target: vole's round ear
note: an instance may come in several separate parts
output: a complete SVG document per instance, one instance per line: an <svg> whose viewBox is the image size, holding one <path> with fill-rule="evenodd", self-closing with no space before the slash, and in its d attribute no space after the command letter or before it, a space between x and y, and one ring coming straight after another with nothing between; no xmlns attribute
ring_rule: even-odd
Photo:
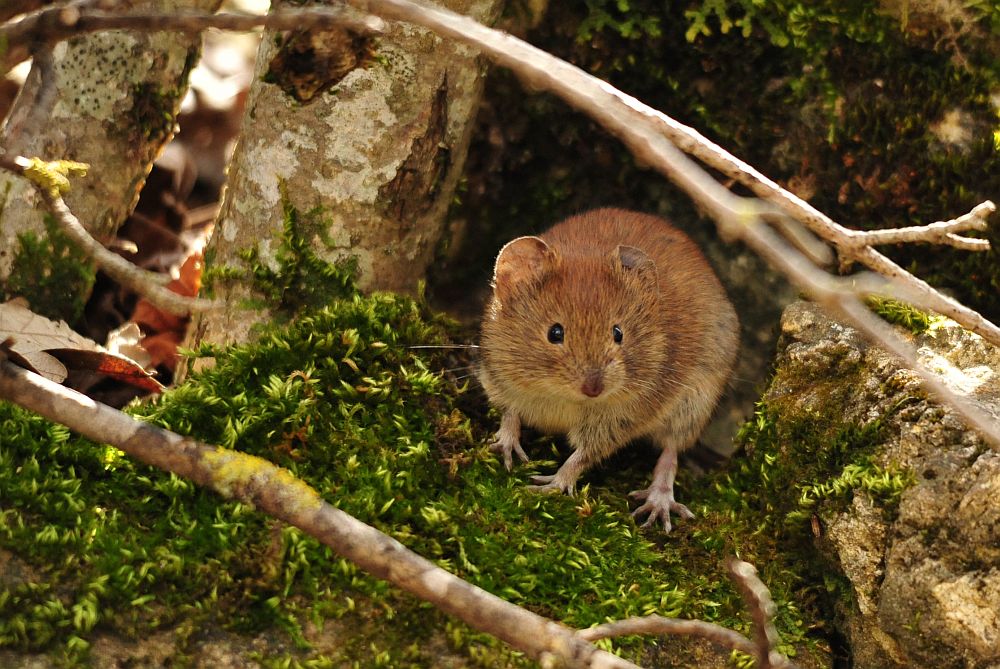
<svg viewBox="0 0 1000 669"><path fill-rule="evenodd" d="M494 271L493 284L497 297L502 301L513 293L518 286L539 281L554 268L557 262L557 256L554 250L541 238L533 236L527 236L514 239L502 248L497 258Z"/></svg>
<svg viewBox="0 0 1000 669"><path fill-rule="evenodd" d="M642 250L631 246L619 245L613 250L611 260L616 269L627 274L633 274L642 280L651 282L655 286L657 281L656 268L655 262Z"/></svg>

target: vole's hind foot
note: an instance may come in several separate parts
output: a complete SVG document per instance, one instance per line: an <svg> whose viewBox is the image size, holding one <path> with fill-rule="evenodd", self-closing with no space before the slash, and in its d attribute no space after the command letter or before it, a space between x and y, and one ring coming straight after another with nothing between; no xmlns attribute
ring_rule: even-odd
<svg viewBox="0 0 1000 669"><path fill-rule="evenodd" d="M523 449L517 437L515 437L501 429L496 435L494 440L489 446L490 451L501 454L505 467L509 471L512 469L513 463L512 453L516 453L519 459L523 462L528 462L529 458Z"/></svg>
<svg viewBox="0 0 1000 669"><path fill-rule="evenodd" d="M530 485L526 488L534 492L561 494L565 494L572 497L575 493L575 481L567 481L559 479L558 472L553 475L535 475L530 478L536 485Z"/></svg>
<svg viewBox="0 0 1000 669"><path fill-rule="evenodd" d="M642 527L650 527L660 519L666 534L672 530L670 515L671 511L684 519L692 519L696 516L684 505L674 500L673 490L654 486L650 488L629 493L629 497L643 503L633 511L632 516L638 518L648 513L648 516Z"/></svg>

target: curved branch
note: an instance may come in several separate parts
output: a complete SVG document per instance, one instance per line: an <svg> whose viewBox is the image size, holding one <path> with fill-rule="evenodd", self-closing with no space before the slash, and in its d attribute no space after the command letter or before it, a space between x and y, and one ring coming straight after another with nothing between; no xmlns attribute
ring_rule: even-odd
<svg viewBox="0 0 1000 669"><path fill-rule="evenodd" d="M731 578L737 586L744 601L750 610L755 632L753 641L734 631L715 624L697 620L672 619L657 615L630 618L593 627L577 632L580 637L590 641L621 636L647 634L685 636L703 638L724 648L754 656L760 669L798 669L796 665L775 650L778 637L773 622L775 608L768 589L759 579L755 568L748 563L733 558L727 561L727 569Z"/></svg>
<svg viewBox="0 0 1000 669"><path fill-rule="evenodd" d="M949 221L941 221L922 226L918 226L868 231L851 231L849 242L841 247L856 250L862 247L907 242L924 242L944 244L968 251L986 251L990 249L990 242L984 239L970 238L954 234L968 230L982 231L987 229L987 218L996 211L996 205L991 201L987 200L973 208L970 212Z"/></svg>
<svg viewBox="0 0 1000 669"><path fill-rule="evenodd" d="M186 315L194 311L204 311L219 307L214 301L183 296L166 288L160 274L143 270L107 249L93 238L67 206L59 193L65 189L59 175L54 169L47 180L41 179L36 175L28 175L29 171L35 170L36 162L19 156L12 159L0 154L0 168L27 178L32 184L61 228L74 243L103 270L117 282L141 295L156 306L176 315ZM64 174L61 179L69 186Z"/></svg>
<svg viewBox="0 0 1000 669"><path fill-rule="evenodd" d="M508 34L485 27L471 19L440 8L404 0L348 0L352 4L387 18L415 23L478 48L491 59L515 71L524 80L538 89L551 91L604 126L630 149L635 157L672 180L715 220L722 237L738 238L834 314L847 321L919 374L924 389L952 408L996 449L1000 451L1000 426L995 419L966 398L957 395L919 361L912 346L902 340L890 326L869 311L855 291L846 290L761 222L763 217L772 215L775 204L827 240L844 241L850 232L756 171L691 130L582 70ZM1000 329L974 311L946 297L866 245L858 254L859 261L891 280L905 283L908 294L920 294L926 305L1000 346ZM678 136L683 147L728 175L738 178L771 203L736 197L670 142L666 137Z"/></svg>

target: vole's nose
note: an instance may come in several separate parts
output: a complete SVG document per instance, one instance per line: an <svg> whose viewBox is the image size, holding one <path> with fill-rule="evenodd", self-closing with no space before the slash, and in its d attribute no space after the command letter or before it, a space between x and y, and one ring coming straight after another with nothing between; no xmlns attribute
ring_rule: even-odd
<svg viewBox="0 0 1000 669"><path fill-rule="evenodd" d="M588 397L597 397L604 391L603 376L602 371L596 370L592 370L587 373L581 386L581 392Z"/></svg>

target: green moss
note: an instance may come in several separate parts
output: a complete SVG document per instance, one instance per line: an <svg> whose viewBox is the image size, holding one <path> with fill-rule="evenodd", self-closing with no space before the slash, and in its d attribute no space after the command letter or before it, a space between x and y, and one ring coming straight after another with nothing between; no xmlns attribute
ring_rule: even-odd
<svg viewBox="0 0 1000 669"><path fill-rule="evenodd" d="M808 602L798 598L799 578L773 557L773 540L753 536L739 490L693 493L700 517L663 540L658 531L638 532L625 504L625 487L615 478L584 488L577 498L535 495L524 489L529 474L555 467L548 459L508 474L481 441L485 433L471 418L469 399L433 369L441 362L417 355L411 346L445 342L443 330L421 304L407 298L380 294L342 299L285 327L271 326L255 344L226 349L205 346L194 355L216 357L216 365L150 403L131 407L131 413L182 433L270 460L299 476L333 504L384 531L445 568L502 597L578 627L646 613L701 618L746 631L750 625L737 594L722 573L722 559L736 551L759 565L779 604L779 625L787 651L810 651ZM112 448L90 442L5 403L0 406L0 490L0 545L45 577L5 586L0 595L0 647L84 653L95 635L109 632L137 639L174 626L222 627L242 634L274 629L288 640L288 666L317 666L350 659L364 666L430 666L434 659L420 640L437 636L455 656L488 666L524 666L521 656L363 573L295 529L281 528L244 505L224 500L188 482L135 463ZM348 645L318 650L316 625L347 626ZM632 658L646 653L646 642L630 638L614 645ZM732 481L751 487L750 467ZM177 642L178 657L191 649L182 633ZM386 623L395 629L391 640L383 634ZM645 477L645 466L626 475Z"/></svg>
<svg viewBox="0 0 1000 669"><path fill-rule="evenodd" d="M207 268L202 280L209 294L219 282L243 284L249 282L261 302L286 318L305 310L316 309L353 294L357 259L349 258L337 263L329 263L317 254L313 246L316 239L328 247L333 246L328 234L330 223L324 216L324 208L317 206L303 213L291 203L284 182L279 182L283 214L283 229L271 264L264 262L256 246L244 250L240 256L245 265L241 267L215 265L210 257L206 259Z"/></svg>
<svg viewBox="0 0 1000 669"><path fill-rule="evenodd" d="M82 315L84 307L95 277L95 270L88 258L76 247L51 216L45 215L43 219L46 233L44 238L30 231L18 235L18 246L4 293L5 299L24 297L36 312L53 319L62 319L74 324Z"/></svg>
<svg viewBox="0 0 1000 669"><path fill-rule="evenodd" d="M132 96L132 105L128 113L130 132L137 132L143 143L157 143L165 140L173 134L180 97L182 89L162 89L148 81L133 85ZM184 77L188 73L185 69Z"/></svg>
<svg viewBox="0 0 1000 669"><path fill-rule="evenodd" d="M894 324L903 326L915 334L921 334L929 330L935 321L941 319L918 309L907 303L892 299L873 296L868 298L866 302L872 311L888 322Z"/></svg>

